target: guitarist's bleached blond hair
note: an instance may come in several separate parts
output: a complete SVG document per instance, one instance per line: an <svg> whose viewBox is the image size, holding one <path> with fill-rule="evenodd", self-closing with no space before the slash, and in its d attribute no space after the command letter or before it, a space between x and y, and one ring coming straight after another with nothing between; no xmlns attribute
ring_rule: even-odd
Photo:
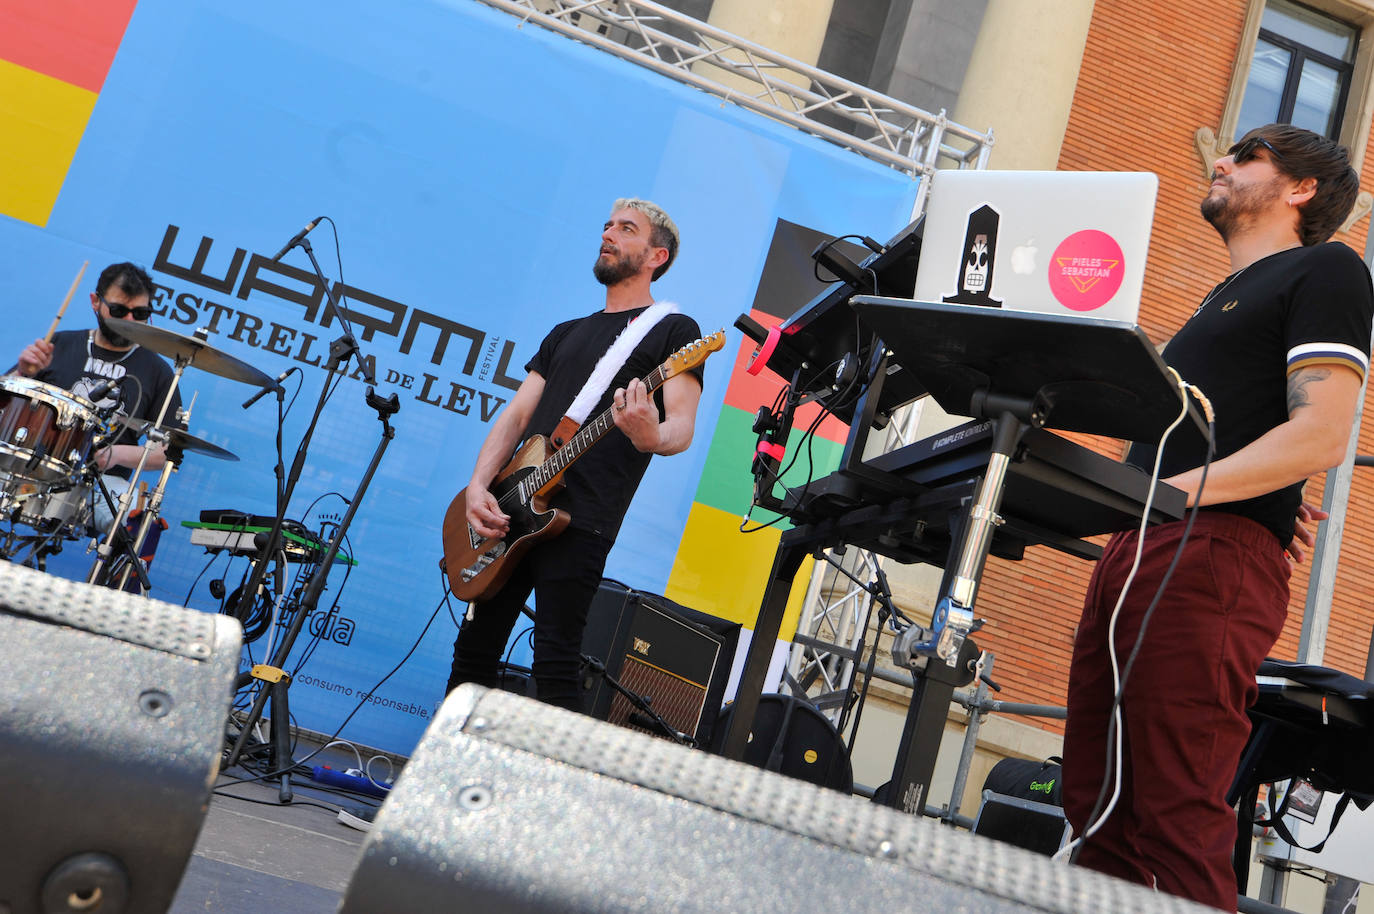
<svg viewBox="0 0 1374 914"><path fill-rule="evenodd" d="M637 198L620 198L615 201L612 208L612 213L626 208L633 209L643 214L649 221L652 227L650 242L653 246L665 248L668 252L668 259L653 272L652 280L657 280L666 273L676 257L680 240L677 226L664 210L653 202Z"/></svg>

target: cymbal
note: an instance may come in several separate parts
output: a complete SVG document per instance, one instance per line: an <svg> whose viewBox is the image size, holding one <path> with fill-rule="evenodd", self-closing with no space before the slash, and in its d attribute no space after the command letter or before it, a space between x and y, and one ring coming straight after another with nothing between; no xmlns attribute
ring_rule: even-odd
<svg viewBox="0 0 1374 914"><path fill-rule="evenodd" d="M215 348L207 341L159 327L130 320L120 320L117 329L120 335L158 354L225 378L259 387L268 387L273 383L270 376L241 360Z"/></svg>
<svg viewBox="0 0 1374 914"><path fill-rule="evenodd" d="M163 427L161 431L169 447L200 454L215 458L237 462L241 459L228 450L180 429ZM147 420L117 416L113 420L115 424L132 431L141 436L154 428L151 422Z"/></svg>

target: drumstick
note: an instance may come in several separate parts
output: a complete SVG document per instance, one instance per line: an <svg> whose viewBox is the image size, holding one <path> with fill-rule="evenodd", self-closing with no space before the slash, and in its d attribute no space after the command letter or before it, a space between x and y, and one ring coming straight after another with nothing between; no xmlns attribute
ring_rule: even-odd
<svg viewBox="0 0 1374 914"><path fill-rule="evenodd" d="M80 284L90 261L83 261L82 265L58 311L43 341L50 343L66 309Z"/></svg>

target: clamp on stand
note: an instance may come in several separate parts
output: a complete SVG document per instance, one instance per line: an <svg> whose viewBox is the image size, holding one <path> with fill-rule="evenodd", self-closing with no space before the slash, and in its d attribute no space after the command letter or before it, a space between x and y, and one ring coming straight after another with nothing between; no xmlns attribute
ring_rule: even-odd
<svg viewBox="0 0 1374 914"><path fill-rule="evenodd" d="M985 474L980 482L965 524L959 555L951 581L933 611L931 627L910 626L894 640L892 654L895 665L915 670L933 657L952 667L957 664L964 641L978 626L972 613L978 585L996 528L1004 523L999 511L1005 486L1007 469L1026 430L1044 427L1052 407L1052 400L1042 391L1032 399L1002 396L983 389L975 393L972 399L973 416L994 419L993 445Z"/></svg>

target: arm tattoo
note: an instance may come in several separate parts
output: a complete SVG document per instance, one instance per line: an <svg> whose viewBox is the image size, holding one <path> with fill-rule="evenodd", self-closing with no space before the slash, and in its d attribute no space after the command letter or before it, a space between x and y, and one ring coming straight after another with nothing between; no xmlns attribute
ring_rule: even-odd
<svg viewBox="0 0 1374 914"><path fill-rule="evenodd" d="M1332 372L1329 368L1319 367L1311 367L1298 370L1287 378L1287 410L1290 416L1298 409L1311 404L1307 389L1307 384L1323 381L1330 377Z"/></svg>

